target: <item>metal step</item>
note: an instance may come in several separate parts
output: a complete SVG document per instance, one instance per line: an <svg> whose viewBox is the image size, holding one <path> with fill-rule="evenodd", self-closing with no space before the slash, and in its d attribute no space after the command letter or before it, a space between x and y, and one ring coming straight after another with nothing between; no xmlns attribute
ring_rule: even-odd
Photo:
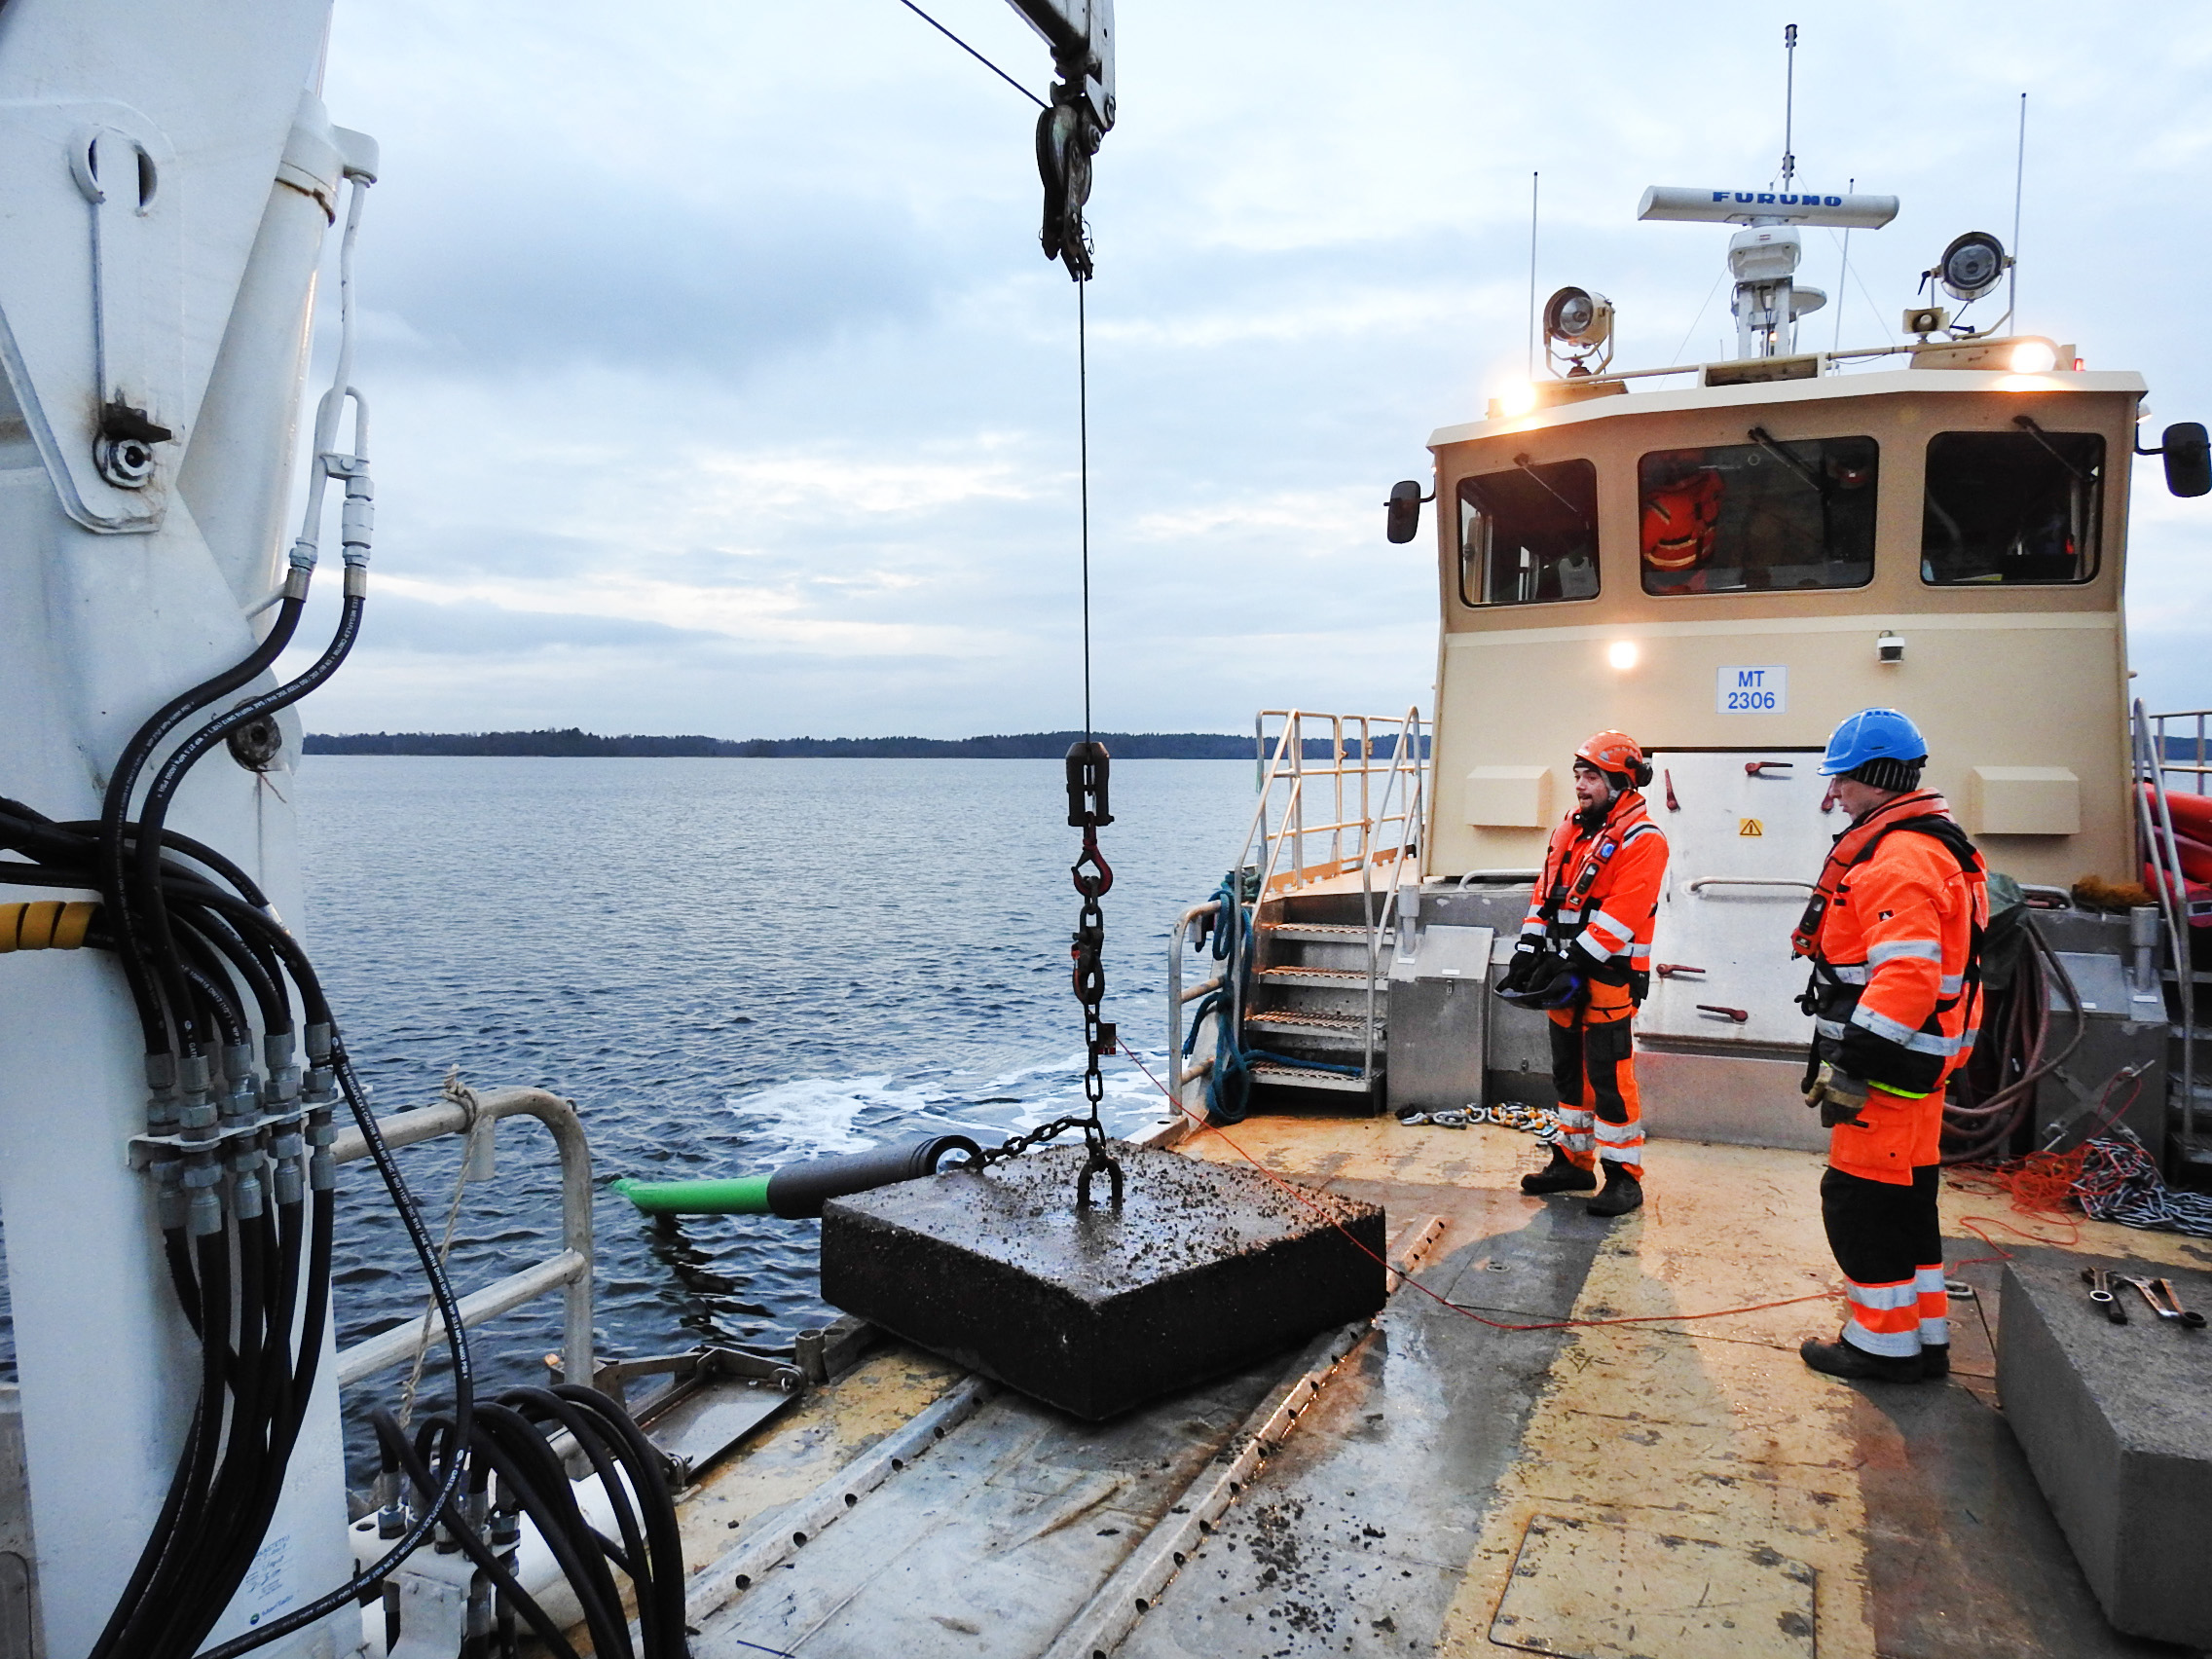
<svg viewBox="0 0 2212 1659"><path fill-rule="evenodd" d="M1278 980L1294 983L1365 987L1370 979L1365 970L1300 967L1272 967L1259 970L1255 977L1263 980ZM1387 981L1379 975L1376 981L1379 991L1385 987Z"/></svg>
<svg viewBox="0 0 2212 1659"><path fill-rule="evenodd" d="M1358 1037L1364 1033L1366 1022L1362 1016L1284 1009L1275 1009L1247 1014L1245 1020L1246 1026L1261 1026L1272 1031L1308 1032L1334 1036ZM1383 1021L1379 1016L1376 1023L1377 1038L1382 1039L1384 1029Z"/></svg>
<svg viewBox="0 0 2212 1659"><path fill-rule="evenodd" d="M1268 923L1262 925L1262 931L1273 938L1286 940L1334 943L1365 942L1370 936L1370 929L1355 924L1294 923ZM1386 946L1394 946L1395 930L1384 930L1381 941Z"/></svg>
<svg viewBox="0 0 2212 1659"><path fill-rule="evenodd" d="M1363 1093L1371 1089L1371 1079L1262 1061L1250 1066L1250 1075L1255 1082L1276 1086Z"/></svg>

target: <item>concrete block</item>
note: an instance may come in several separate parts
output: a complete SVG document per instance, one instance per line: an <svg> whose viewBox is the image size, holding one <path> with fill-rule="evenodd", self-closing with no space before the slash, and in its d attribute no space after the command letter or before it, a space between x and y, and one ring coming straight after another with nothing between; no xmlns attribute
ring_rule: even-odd
<svg viewBox="0 0 2212 1659"><path fill-rule="evenodd" d="M2205 1539L2212 1534L2212 1330L2192 1331L2157 1317L2132 1287L2116 1287L2124 1299L2129 1323L2114 1326L2090 1305L2079 1274L2085 1265L2171 1280L2185 1308L2212 1313L2212 1274L2052 1250L2022 1248L2006 1267L1996 1375L2005 1415L2109 1622L2125 1633L2203 1649L2212 1646L2212 1573L2206 1573Z"/></svg>
<svg viewBox="0 0 2212 1659"><path fill-rule="evenodd" d="M1113 1147L1127 1176L1122 1211L1104 1208L1105 1180L1093 1184L1099 1206L1083 1213L1073 1207L1084 1152L1080 1145L1039 1150L978 1173L953 1171L830 1201L825 1208L821 1247L822 1293L827 1302L1073 1415L1096 1421L1254 1360L1323 1329L1376 1312L1386 1299L1384 1213L1380 1206L1321 1193L1301 1203L1259 1173L1118 1142Z"/></svg>

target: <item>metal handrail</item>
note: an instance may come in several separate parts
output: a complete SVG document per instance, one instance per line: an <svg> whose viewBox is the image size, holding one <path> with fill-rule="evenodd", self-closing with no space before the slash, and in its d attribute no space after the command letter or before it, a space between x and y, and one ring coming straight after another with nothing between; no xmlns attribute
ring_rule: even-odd
<svg viewBox="0 0 2212 1659"><path fill-rule="evenodd" d="M564 1293L563 1373L571 1380L594 1377L592 1349L593 1235L590 1150L574 1104L540 1088L503 1088L478 1092L473 1108L452 1099L380 1120L379 1128L388 1148L395 1150L451 1134L493 1133L492 1124L506 1117L531 1116L545 1124L553 1136L562 1165L563 1251L471 1293L459 1304L463 1327L472 1327L559 1287ZM412 1358L425 1338L420 1314L341 1351L336 1357L337 1381L344 1387ZM339 1133L331 1152L341 1164L368 1157L367 1141L356 1127ZM442 1320L430 1320L427 1339L433 1345L446 1342Z"/></svg>
<svg viewBox="0 0 2212 1659"><path fill-rule="evenodd" d="M1688 882L1688 890L1695 895L1708 887L1780 887L1798 888L1809 892L1817 891L1816 884L1797 879L1788 878L1703 877Z"/></svg>
<svg viewBox="0 0 2212 1659"><path fill-rule="evenodd" d="M2212 776L2212 731L2207 722L2212 720L2212 710L2177 711L2142 717L2142 706L2139 702L2134 706L2138 717L2147 719L2154 728L2153 749L2159 771L2189 774L2195 778L2194 793L2206 793L2206 777ZM2171 746L2174 740L2168 729L2168 721L2194 721L2194 762L2180 762L2171 758Z"/></svg>
<svg viewBox="0 0 2212 1659"><path fill-rule="evenodd" d="M2187 895L2163 775L2163 719L2176 717L2148 717L2140 699L2131 707L2131 782L2140 850L2155 878L2154 890L2167 932L2182 1027L2182 1095L2185 1132L2194 1144L2197 1133L2194 1043L2194 985L2189 947ZM2204 716L2196 715L2201 732Z"/></svg>
<svg viewBox="0 0 2212 1659"><path fill-rule="evenodd" d="M1363 1074L1373 1076L1383 940L1397 918L1408 860L1413 860L1417 884L1419 836L1425 816L1426 725L1416 707L1399 716L1334 715L1301 710L1262 710L1255 720L1258 801L1234 868L1259 867L1258 899L1298 889L1316 879L1359 871L1367 954L1366 1013L1363 1024ZM1327 727L1328 760L1308 765L1308 722ZM1327 815L1308 824L1309 785L1326 789ZM1327 836L1327 860L1308 863L1309 837ZM1393 878L1378 906L1374 873L1387 862ZM1379 727L1390 733L1388 757L1378 756ZM1271 825L1271 806L1279 788L1285 793ZM1271 741L1269 722L1281 722Z"/></svg>

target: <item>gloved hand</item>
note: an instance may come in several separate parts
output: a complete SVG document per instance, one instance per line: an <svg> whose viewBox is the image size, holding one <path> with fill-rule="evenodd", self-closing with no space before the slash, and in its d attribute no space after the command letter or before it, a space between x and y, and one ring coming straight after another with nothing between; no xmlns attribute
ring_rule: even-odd
<svg viewBox="0 0 2212 1659"><path fill-rule="evenodd" d="M1516 944L1501 981L1501 989L1518 992L1526 990L1537 975L1540 965L1553 956L1545 942L1531 936L1524 936Z"/></svg>
<svg viewBox="0 0 2212 1659"><path fill-rule="evenodd" d="M1867 1086L1862 1082L1837 1070L1832 1064L1824 1062L1804 1094L1807 1106L1820 1109L1822 1126L1831 1128L1843 1124L1861 1124L1860 1111L1865 1106L1868 1096Z"/></svg>
<svg viewBox="0 0 2212 1659"><path fill-rule="evenodd" d="M1573 973L1565 959L1549 950L1537 955L1520 985L1501 983L1497 992L1503 999L1525 1007L1546 1010L1570 1007L1583 993L1583 979Z"/></svg>

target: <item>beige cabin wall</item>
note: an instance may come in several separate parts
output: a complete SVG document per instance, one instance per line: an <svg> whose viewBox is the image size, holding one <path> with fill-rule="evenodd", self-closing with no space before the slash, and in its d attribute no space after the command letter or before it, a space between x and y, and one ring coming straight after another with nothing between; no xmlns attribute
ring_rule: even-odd
<svg viewBox="0 0 2212 1659"><path fill-rule="evenodd" d="M1613 398L1575 407L1437 446L1442 616L1428 873L1530 866L1539 860L1546 830L1469 824L1469 772L1551 767L1556 809L1565 811L1572 749L1595 729L1621 728L1648 747L1818 750L1841 717L1873 703L1899 707L1919 724L1932 747L1928 781L1967 815L1973 768L2066 768L2079 780L2080 830L2074 834L1983 835L1990 863L2025 881L2065 886L2084 873L2125 878L2133 862L2127 783L2125 644L2121 611L2129 465L2139 384L2120 376L2052 376L2046 382L2106 385L2025 395L1987 388L1998 377L1920 371L1832 380L1781 405L1701 405L1695 394ZM1787 440L1864 434L1881 444L1874 579L1863 589L1668 596L1643 594L1639 573L1636 461L1648 450L1742 442L1751 424ZM2093 580L2073 586L1927 586L1919 575L1925 441L1936 431L2006 430L2024 412L2049 431L2101 431L2108 450L2100 567ZM1459 603L1456 492L1459 478L1513 465L1522 455L1536 462L1584 458L1598 465L1601 593L1591 600L1477 608ZM1722 666L1788 666L1788 710L1770 716L1718 713L1714 679ZM1880 664L1874 641L1886 629L1905 636L1904 661ZM1615 670L1607 654L1621 641L1635 644L1636 665Z"/></svg>

